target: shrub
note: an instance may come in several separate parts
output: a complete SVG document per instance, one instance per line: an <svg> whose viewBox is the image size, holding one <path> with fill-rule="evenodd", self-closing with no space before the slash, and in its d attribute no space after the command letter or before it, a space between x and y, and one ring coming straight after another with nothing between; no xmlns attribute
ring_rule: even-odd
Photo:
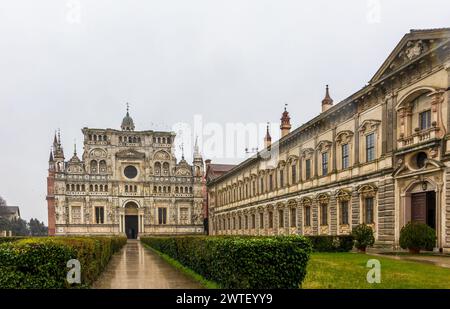
<svg viewBox="0 0 450 309"><path fill-rule="evenodd" d="M399 242L400 246L404 249L409 249L411 253L418 253L422 250L432 250L435 245L436 241L436 237L435 230L425 224L421 223L410 222L401 229Z"/></svg>
<svg viewBox="0 0 450 309"><path fill-rule="evenodd" d="M338 236L304 236L311 241L312 245L313 251L318 252L347 252L353 249L353 235L340 235Z"/></svg>
<svg viewBox="0 0 450 309"><path fill-rule="evenodd" d="M355 247L361 251L365 251L368 246L372 246L374 244L375 240L373 233L373 231L371 227L365 224L360 224L353 229L352 234L353 237L355 241Z"/></svg>
<svg viewBox="0 0 450 309"><path fill-rule="evenodd" d="M107 264L112 254L120 249L126 242L126 237L45 237L41 238L27 238L14 242L4 243L0 245L0 288L56 288L87 287L95 280ZM70 286L65 278L68 272L67 263L70 259L79 259L81 266L81 285L76 285Z"/></svg>
<svg viewBox="0 0 450 309"><path fill-rule="evenodd" d="M21 236L14 236L10 237L0 237L0 245L1 243L14 242L25 238L27 237Z"/></svg>
<svg viewBox="0 0 450 309"><path fill-rule="evenodd" d="M310 242L301 236L273 237L217 237L193 236L191 237L141 237L141 241L154 249L167 255L211 281L218 283L223 288L257 288L261 289L272 288L298 288L305 276L307 263L311 250Z"/></svg>

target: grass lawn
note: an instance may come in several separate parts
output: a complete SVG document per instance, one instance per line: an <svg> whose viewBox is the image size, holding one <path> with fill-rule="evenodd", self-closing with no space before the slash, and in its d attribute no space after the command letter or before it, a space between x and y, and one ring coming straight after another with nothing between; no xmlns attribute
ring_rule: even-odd
<svg viewBox="0 0 450 309"><path fill-rule="evenodd" d="M401 288L450 289L450 269L422 263L410 261L396 260L377 256L373 256L359 253L312 253L307 268L307 275L302 285L302 288L331 289L342 289ZM377 283L369 284L366 279L366 274L371 269L365 266L369 259L379 259L381 266L381 283Z"/></svg>

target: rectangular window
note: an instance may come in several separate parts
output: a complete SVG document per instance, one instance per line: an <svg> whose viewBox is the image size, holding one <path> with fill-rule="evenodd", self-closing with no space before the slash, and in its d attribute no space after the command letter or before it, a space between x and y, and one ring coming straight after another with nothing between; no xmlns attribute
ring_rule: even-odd
<svg viewBox="0 0 450 309"><path fill-rule="evenodd" d="M294 163L291 168L292 169L291 176L291 183L294 184L296 183L296 166Z"/></svg>
<svg viewBox="0 0 450 309"><path fill-rule="evenodd" d="M328 154L329 153L325 152L323 153L322 154L322 175L324 176L328 174Z"/></svg>
<svg viewBox="0 0 450 309"><path fill-rule="evenodd" d="M228 218L227 221L227 228L228 230L231 229L231 225L230 218Z"/></svg>
<svg viewBox="0 0 450 309"><path fill-rule="evenodd" d="M340 211L341 217L340 219L341 223L341 224L346 225L349 223L348 204L348 201L341 201L340 205L341 207Z"/></svg>
<svg viewBox="0 0 450 309"><path fill-rule="evenodd" d="M310 159L306 159L305 162L305 177L306 179L310 179L311 177L311 161Z"/></svg>
<svg viewBox="0 0 450 309"><path fill-rule="evenodd" d="M421 112L419 115L419 124L420 130L425 130L430 128L431 126L431 110L426 110L428 111Z"/></svg>
<svg viewBox="0 0 450 309"><path fill-rule="evenodd" d="M242 229L242 219L240 215L238 218L238 225L239 229Z"/></svg>
<svg viewBox="0 0 450 309"><path fill-rule="evenodd" d="M374 133L369 133L371 134L366 135L366 161L369 162L374 160L375 158L375 137Z"/></svg>
<svg viewBox="0 0 450 309"><path fill-rule="evenodd" d="M161 224L167 224L167 208L158 208L158 223ZM225 226L225 223L224 224Z"/></svg>
<svg viewBox="0 0 450 309"><path fill-rule="evenodd" d="M251 228L254 229L256 228L256 215L254 214L252 214L251 221Z"/></svg>
<svg viewBox="0 0 450 309"><path fill-rule="evenodd" d="M348 144L344 144L343 146L342 144L342 169L345 169L349 167L349 146Z"/></svg>
<svg viewBox="0 0 450 309"><path fill-rule="evenodd" d="M328 225L328 205L324 204L323 203L320 207L321 215L321 225Z"/></svg>
<svg viewBox="0 0 450 309"><path fill-rule="evenodd" d="M273 189L273 175L271 175L273 174L269 175L269 191L272 191Z"/></svg>
<svg viewBox="0 0 450 309"><path fill-rule="evenodd" d="M297 209L295 208L291 208L290 211L290 226L292 227L296 227L297 223L296 225Z"/></svg>
<svg viewBox="0 0 450 309"><path fill-rule="evenodd" d="M264 228L264 213L261 212L259 215L259 222L260 220L259 225L260 228Z"/></svg>
<svg viewBox="0 0 450 309"><path fill-rule="evenodd" d="M269 228L273 228L273 213L271 210L269 213Z"/></svg>
<svg viewBox="0 0 450 309"><path fill-rule="evenodd" d="M256 194L256 182L254 179L252 182L252 196L255 196Z"/></svg>
<svg viewBox="0 0 450 309"><path fill-rule="evenodd" d="M283 210L279 210L278 214L279 216L279 227L282 228L284 227L284 212Z"/></svg>
<svg viewBox="0 0 450 309"><path fill-rule="evenodd" d="M233 222L232 220L233 224L233 227L231 228L236 229L236 219L237 218L233 217Z"/></svg>
<svg viewBox="0 0 450 309"><path fill-rule="evenodd" d="M248 216L246 215L244 216L245 220L245 229L248 229L249 228L248 221Z"/></svg>
<svg viewBox="0 0 450 309"><path fill-rule="evenodd" d="M72 223L75 224L81 224L81 207L79 206L72 206L71 209L71 215Z"/></svg>
<svg viewBox="0 0 450 309"><path fill-rule="evenodd" d="M104 222L104 207L95 207L95 219L96 224L103 224Z"/></svg>
<svg viewBox="0 0 450 309"><path fill-rule="evenodd" d="M284 171L282 170L279 171L280 177L280 187L284 187Z"/></svg>
<svg viewBox="0 0 450 309"><path fill-rule="evenodd" d="M264 180L262 177L260 180L260 193L263 193L264 191Z"/></svg>
<svg viewBox="0 0 450 309"><path fill-rule="evenodd" d="M305 210L305 226L311 226L311 208L312 207L308 206L304 208Z"/></svg>
<svg viewBox="0 0 450 309"><path fill-rule="evenodd" d="M367 197L369 198L365 198L364 207L365 207L364 212L365 223L367 224L371 224L374 223L374 201L373 197Z"/></svg>

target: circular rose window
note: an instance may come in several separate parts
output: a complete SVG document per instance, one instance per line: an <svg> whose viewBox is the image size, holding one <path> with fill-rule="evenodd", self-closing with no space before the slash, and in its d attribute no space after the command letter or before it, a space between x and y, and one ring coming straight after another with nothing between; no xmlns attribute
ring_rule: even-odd
<svg viewBox="0 0 450 309"><path fill-rule="evenodd" d="M125 167L124 172L124 174L127 178L132 179L136 177L138 172L135 166L130 166L132 165Z"/></svg>

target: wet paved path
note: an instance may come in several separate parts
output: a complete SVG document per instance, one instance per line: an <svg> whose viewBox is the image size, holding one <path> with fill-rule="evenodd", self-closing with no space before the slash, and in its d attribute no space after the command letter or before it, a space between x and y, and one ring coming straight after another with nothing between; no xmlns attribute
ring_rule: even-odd
<svg viewBox="0 0 450 309"><path fill-rule="evenodd" d="M153 252L144 248L140 242L135 240L128 241L124 248L113 256L105 270L96 282L94 283L93 288L102 289L112 288L123 289L172 289L180 288L184 289L191 288L202 288L201 285L167 263L160 257Z"/></svg>

